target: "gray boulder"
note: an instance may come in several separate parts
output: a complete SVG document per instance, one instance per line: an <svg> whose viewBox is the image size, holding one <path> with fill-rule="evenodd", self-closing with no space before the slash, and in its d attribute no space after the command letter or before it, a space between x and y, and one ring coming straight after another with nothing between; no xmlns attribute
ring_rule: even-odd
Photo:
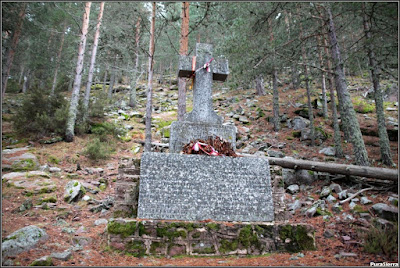
<svg viewBox="0 0 400 268"><path fill-rule="evenodd" d="M338 193L338 198L341 200L345 199L346 197L347 199L347 190L344 190Z"/></svg>
<svg viewBox="0 0 400 268"><path fill-rule="evenodd" d="M378 215L378 216L387 220L395 221L398 217L398 210L396 207L390 206L386 204L382 203L378 203L374 205L373 204L372 208Z"/></svg>
<svg viewBox="0 0 400 268"><path fill-rule="evenodd" d="M332 183L329 187L331 190L336 192L337 193L343 192L342 191L342 189L340 185L335 183Z"/></svg>
<svg viewBox="0 0 400 268"><path fill-rule="evenodd" d="M361 197L361 202L360 200L361 204L363 204L364 205L372 203L373 202L366 197Z"/></svg>
<svg viewBox="0 0 400 268"><path fill-rule="evenodd" d="M326 197L329 195L330 195L331 191L331 189L329 187L325 186L321 191L320 196L321 198Z"/></svg>
<svg viewBox="0 0 400 268"><path fill-rule="evenodd" d="M268 150L267 152L268 156L273 157L282 158L286 155L285 154L279 151L272 150Z"/></svg>
<svg viewBox="0 0 400 268"><path fill-rule="evenodd" d="M327 198L327 200L326 198L327 202L332 203L336 202L336 198L330 194Z"/></svg>
<svg viewBox="0 0 400 268"><path fill-rule="evenodd" d="M50 257L61 260L66 261L70 259L72 255L70 251L68 250L63 251L65 252L55 252L51 253Z"/></svg>
<svg viewBox="0 0 400 268"><path fill-rule="evenodd" d="M282 175L285 185L299 184L310 185L314 182L316 178L307 170L295 170L282 168Z"/></svg>
<svg viewBox="0 0 400 268"><path fill-rule="evenodd" d="M310 123L310 121L302 117L298 116L295 116L291 121L292 126L293 124L293 129L296 130L301 130L308 127Z"/></svg>
<svg viewBox="0 0 400 268"><path fill-rule="evenodd" d="M294 184L289 186L288 185L287 189L289 193L294 194L298 192L299 192L299 186L296 184Z"/></svg>
<svg viewBox="0 0 400 268"><path fill-rule="evenodd" d="M29 147L22 147L24 148L6 149L2 151L2 170L26 171L31 170L38 170L40 167L39 161L35 155L29 152Z"/></svg>
<svg viewBox="0 0 400 268"><path fill-rule="evenodd" d="M48 239L47 233L42 229L34 225L31 225L20 229L7 236L2 243L2 254L3 258L9 256L14 256L20 253L28 250L32 248L40 241Z"/></svg>
<svg viewBox="0 0 400 268"><path fill-rule="evenodd" d="M321 154L323 154L327 156L335 156L335 148L333 147L327 147L322 149L318 152Z"/></svg>
<svg viewBox="0 0 400 268"><path fill-rule="evenodd" d="M86 191L80 182L76 180L71 180L73 181L69 181L65 187L64 197L64 201L70 203L74 201L77 201L85 195Z"/></svg>
<svg viewBox="0 0 400 268"><path fill-rule="evenodd" d="M289 210L292 210L294 213L297 209L301 208L302 204L301 204L300 200L294 200L296 201L288 205Z"/></svg>

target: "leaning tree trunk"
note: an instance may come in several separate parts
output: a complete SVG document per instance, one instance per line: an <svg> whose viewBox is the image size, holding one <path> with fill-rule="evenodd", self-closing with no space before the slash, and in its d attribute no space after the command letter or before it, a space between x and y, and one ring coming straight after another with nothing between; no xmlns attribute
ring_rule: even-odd
<svg viewBox="0 0 400 268"><path fill-rule="evenodd" d="M101 2L100 5L100 9L97 20L96 31L94 37L93 47L92 52L89 70L88 79L85 92L83 106L83 120L85 123L86 119L87 121L90 96L91 86L93 78L94 67L96 58L98 43L99 39L101 22L103 14L105 2Z"/></svg>
<svg viewBox="0 0 400 268"><path fill-rule="evenodd" d="M322 94L322 105L323 117L326 119L328 119L327 103L326 88L326 83L325 74L322 70L321 74L321 78ZM323 68L324 64L322 53L322 45L321 40L319 35L317 35L317 42L320 47L319 49L318 47L318 52L320 64L320 67Z"/></svg>
<svg viewBox="0 0 400 268"><path fill-rule="evenodd" d="M353 146L353 150L355 155L355 160L358 165L368 166L369 164L368 155L364 143L362 135L357 118L356 114L351 101L346 82L343 70L343 65L337 40L335 26L333 20L331 11L329 5L326 10L327 10L328 20L328 34L331 47L332 59L334 60L335 70L335 81L337 93L340 98L342 102L342 109L341 118L344 119L351 134L351 142Z"/></svg>
<svg viewBox="0 0 400 268"><path fill-rule="evenodd" d="M54 94L57 81L57 77L58 71L60 64L62 52L63 47L64 43L65 36L65 32L67 28L67 24L65 20L63 30L60 43L60 46L57 57L57 64L55 69L53 81L52 85L51 94L52 95Z"/></svg>
<svg viewBox="0 0 400 268"><path fill-rule="evenodd" d="M151 152L151 142L152 138L151 131L151 127L152 105L152 86L153 72L153 68L154 44L155 24L156 2L152 2L152 12L150 32L149 55L149 64L148 68L149 72L148 79L147 98L146 107L145 130L145 141L144 152Z"/></svg>
<svg viewBox="0 0 400 268"><path fill-rule="evenodd" d="M338 118L337 113L335 96L333 88L333 80L331 72L332 70L332 66L331 61L329 56L327 39L326 39L324 35L324 50L327 57L328 77L328 87L330 91L331 106L332 112L332 119L334 130L334 138L335 156L340 158L344 157L344 155L341 142L341 137L340 130L338 122Z"/></svg>
<svg viewBox="0 0 400 268"><path fill-rule="evenodd" d="M264 81L262 76L261 74L257 76L255 81L256 83L256 92L258 96L265 96L266 94L264 85Z"/></svg>
<svg viewBox="0 0 400 268"><path fill-rule="evenodd" d="M129 106L133 108L137 107L136 106L136 92L137 80L139 69L139 58L140 38L140 34L141 18L139 15L136 24L136 31L135 42L136 46L135 53L136 58L135 59L135 67L131 80L131 85L129 95L130 95L130 99Z"/></svg>
<svg viewBox="0 0 400 268"><path fill-rule="evenodd" d="M181 13L182 21L181 28L180 49L180 55L187 55L188 49L188 45L189 23L189 2L183 2L182 5L182 15ZM178 115L177 117L178 121L183 121L186 113L186 79L182 77L178 77Z"/></svg>
<svg viewBox="0 0 400 268"><path fill-rule="evenodd" d="M86 43L86 39L88 31L91 2L87 2L85 7L85 11L83 15L82 31L81 33L79 46L78 51L78 57L74 82L73 90L71 98L67 122L66 135L65 140L68 142L72 142L74 139L74 130L77 112L82 75L84 55Z"/></svg>
<svg viewBox="0 0 400 268"><path fill-rule="evenodd" d="M2 99L4 100L5 93L7 87L8 79L13 61L17 45L18 45L19 39L21 33L23 22L24 16L25 18L26 3L23 3L19 14L19 18L15 30L10 48L7 51L6 60L6 64L4 67L2 75Z"/></svg>
<svg viewBox="0 0 400 268"><path fill-rule="evenodd" d="M383 105L383 101L382 92L381 88L379 84L380 80L380 70L377 63L375 56L374 49L371 38L371 30L369 26L367 17L366 13L365 3L363 3L364 16L364 28L366 39L366 44L368 53L369 61L373 84L376 110L377 118L379 141L382 162L387 165L391 166L394 164L392 160L390 149L390 145L386 127Z"/></svg>

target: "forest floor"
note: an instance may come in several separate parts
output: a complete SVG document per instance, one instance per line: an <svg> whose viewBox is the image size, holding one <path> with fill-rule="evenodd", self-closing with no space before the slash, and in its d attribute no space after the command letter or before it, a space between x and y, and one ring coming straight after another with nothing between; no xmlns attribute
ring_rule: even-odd
<svg viewBox="0 0 400 268"><path fill-rule="evenodd" d="M112 218L113 208L103 213L94 213L89 211L90 206L86 201L70 204L63 201L64 187L68 180L69 174L77 174L80 180L87 182L99 179L99 174L92 174L85 172L85 168L104 168L104 173L100 176L107 179L109 186L95 195L89 194L98 201L113 195L115 182L118 178L118 162L121 157L140 157L143 148L137 153L132 152L132 148L139 146L135 141L144 139L144 126L142 118L131 118L123 122L134 127L129 133L132 139L116 143L114 152L109 159L97 161L90 160L82 153L94 134L84 134L76 137L74 143L59 142L51 144L42 144L34 140L14 134L9 114L2 114L2 149L30 146L30 151L38 157L40 164L59 167L62 172L51 174L51 178L57 185L57 190L49 194L34 195L30 197L34 206L31 210L20 211L19 208L26 198L24 190L2 183L2 239L18 229L30 225L35 225L45 230L49 236L48 240L40 243L34 248L10 258L15 266L27 266L36 259L54 252L72 250L72 258L64 261L53 258L53 264L59 266L369 266L371 262L398 262L397 253L391 255L366 253L363 244L363 233L369 225L356 216L350 221L331 217L328 221L321 216L309 218L299 211L290 217L289 222L306 222L314 226L317 250L291 254L284 252L272 253L261 256L197 257L180 256L172 257L147 256L138 258L111 251L107 246L106 226L93 224L98 218ZM233 120L241 137L249 132L248 138L237 152L241 152L246 146L255 141L266 144L273 150L278 150L288 156L317 161L332 161L336 163L354 164L351 144L343 142L344 152L349 157L340 159L319 154L320 149L333 145L333 132L330 119L325 119L315 113L315 126L319 126L329 135L326 141L313 147L293 136L293 130L282 123L282 130L278 132L273 131L273 125L265 119L272 114L272 94L268 91L267 96L257 96L254 90L234 90L226 91L214 85L214 106L226 121L232 118L226 114L243 109L250 122L245 124L237 120ZM295 103L306 103L305 89L292 90L286 84L279 87L281 110L290 118L297 117ZM379 137L363 135L372 167L386 167L380 162ZM165 106L165 98L177 99L177 90L172 90L172 85L155 85L153 105ZM372 113L357 113L361 127L372 133L377 132L376 115ZM397 185L389 191L371 191L368 196L374 203L388 203L389 196L397 196ZM353 99L359 99L366 89L367 82L358 78L350 80L350 87L362 89L350 91ZM153 114L153 118L166 122L176 119L176 107L171 107ZM301 192L295 197L301 199L310 195L318 199L318 191L327 183L323 181L315 181L311 193ZM398 118L398 104L396 99L385 103L385 108L392 107L385 111L387 117ZM57 199L54 207L45 210L38 204L42 198L56 195ZM138 110L143 116L145 109L144 86L138 92ZM398 141L390 141L393 162L398 163ZM127 100L127 91L122 91L115 94L116 101ZM20 99L22 94L6 94L5 102ZM360 184L337 180L344 187L363 187ZM74 248L78 239L87 241L82 248ZM153 141L162 142L160 134L153 133ZM343 205L343 212L350 214L349 203ZM59 159L58 164L52 164L48 162L49 157ZM329 238L324 235L328 229L335 234ZM191 107L191 92L188 91L188 107ZM12 134L13 139L22 141L17 143L5 137ZM109 116L100 120L113 120L118 116ZM375 216L368 206L361 207ZM265 114L257 119L260 109ZM78 162L82 170L76 171ZM388 125L392 130L396 126Z"/></svg>

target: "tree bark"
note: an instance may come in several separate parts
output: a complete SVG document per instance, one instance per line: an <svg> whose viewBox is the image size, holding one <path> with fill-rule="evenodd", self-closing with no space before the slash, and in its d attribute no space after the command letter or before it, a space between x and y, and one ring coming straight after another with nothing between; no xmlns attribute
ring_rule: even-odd
<svg viewBox="0 0 400 268"><path fill-rule="evenodd" d="M280 125L279 106L279 94L277 84L277 71L275 67L273 67L273 117L274 127L274 131L278 132L280 129Z"/></svg>
<svg viewBox="0 0 400 268"><path fill-rule="evenodd" d="M326 88L326 84L325 73L323 72L321 72L321 77L322 95L322 107L323 117L326 119L328 119L327 103ZM322 43L319 35L317 35L317 42L319 47L320 45L320 48L318 48L318 52L320 64L321 69L322 68L324 67L324 63L322 53Z"/></svg>
<svg viewBox="0 0 400 268"><path fill-rule="evenodd" d="M181 26L180 51L179 50L180 55L187 55L188 49L188 45L189 23L189 2L182 2L182 10L181 17L182 21ZM178 81L178 115L177 117L178 121L183 121L186 113L186 79L179 76Z"/></svg>
<svg viewBox="0 0 400 268"><path fill-rule="evenodd" d="M310 89L308 71L306 63L307 59L307 56L305 47L303 44L302 49L302 60L304 64L304 71L305 81L307 96L308 111L310 124L310 130L311 146L315 146L315 138L314 123L313 110L311 102L311 93ZM300 25L300 33L301 39L303 36L303 31L301 23Z"/></svg>
<svg viewBox="0 0 400 268"><path fill-rule="evenodd" d="M79 46L78 51L78 57L75 76L73 89L70 104L67 122L66 135L65 140L68 142L72 142L74 139L74 130L77 112L82 75L84 55L86 43L86 39L88 31L91 2L86 2L85 9L83 16L83 20L81 33Z"/></svg>
<svg viewBox="0 0 400 268"><path fill-rule="evenodd" d="M335 72L335 81L337 93L339 97L342 101L342 109L341 118L344 119L348 129L351 134L351 142L353 146L354 156L355 154L355 160L358 165L367 166L369 165L368 155L365 147L362 135L357 118L356 114L351 101L350 95L347 89L346 81L343 70L343 65L337 40L336 35L335 25L334 24L330 7L328 6L326 10L328 17L328 34L331 47L332 60L334 60Z"/></svg>
<svg viewBox="0 0 400 268"><path fill-rule="evenodd" d="M331 72L332 68L331 60L330 60L328 48L328 43L326 38L324 35L324 47L325 53L327 57L328 79L328 86L330 93L331 104L332 114L332 119L334 130L334 138L335 156L340 158L344 157L344 155L341 142L341 137L340 130L338 122L338 118L337 113L335 96L333 86L333 80Z"/></svg>
<svg viewBox="0 0 400 268"><path fill-rule="evenodd" d="M7 51L6 60L6 64L4 67L2 77L2 99L4 100L6 90L9 76L15 53L19 40L21 33L23 22L23 20L25 16L25 12L27 4L28 3L22 3L21 9L19 15L18 14L19 19L14 32L12 42L10 47Z"/></svg>
<svg viewBox="0 0 400 268"><path fill-rule="evenodd" d="M97 50L99 39L101 22L103 14L105 2L101 2L100 5L100 9L97 20L96 30L95 32L93 46L91 58L89 70L88 79L85 92L83 106L83 121L85 122L88 116L88 111L90 98L90 94L93 77L94 68L96 59Z"/></svg>
<svg viewBox="0 0 400 268"><path fill-rule="evenodd" d="M30 74L30 70L28 70L25 74L24 72L23 78L24 82L23 80L22 90L22 93L25 94L26 94L28 86L28 81Z"/></svg>
<svg viewBox="0 0 400 268"><path fill-rule="evenodd" d="M148 79L147 98L146 107L145 130L145 141L144 152L151 152L151 144L152 138L151 129L152 107L152 90L153 68L154 44L155 24L156 6L156 2L152 2L152 12L150 32L149 55L149 64L148 68L149 72Z"/></svg>
<svg viewBox="0 0 400 268"><path fill-rule="evenodd" d="M52 85L51 94L52 95L54 94L57 81L57 77L58 71L60 65L62 52L63 47L64 43L65 36L65 32L67 28L67 24L65 20L63 30L60 43L60 47L57 56L57 64L55 69L53 81Z"/></svg>
<svg viewBox="0 0 400 268"><path fill-rule="evenodd" d="M385 180L398 181L398 170L394 169L380 168L352 165L338 164L322 162L310 161L297 159L281 158L271 157L267 157L269 161L270 165L277 165L285 168L296 169L294 170L300 169L311 170L321 172L326 172L334 174L341 174L346 175L368 177L372 178ZM251 156L250 154L245 156Z"/></svg>
<svg viewBox="0 0 400 268"><path fill-rule="evenodd" d="M135 53L136 58L135 59L135 66L133 74L131 80L130 95L130 99L129 106L133 108L137 107L136 106L136 94L137 78L139 70L139 52L141 24L141 18L139 15L136 23L136 27L135 44L136 44Z"/></svg>
<svg viewBox="0 0 400 268"><path fill-rule="evenodd" d="M373 84L374 92L374 96L376 109L378 129L379 141L382 162L386 165L391 166L394 164L392 158L390 150L390 145L388 136L386 128L385 118L384 113L382 91L379 83L380 81L380 70L377 63L371 38L371 29L368 23L368 19L366 13L366 4L362 2L363 8L364 30L366 38L366 45L368 53L370 70L371 70L371 76Z"/></svg>
<svg viewBox="0 0 400 268"><path fill-rule="evenodd" d="M256 92L258 96L265 96L266 94L264 85L264 81L262 75L258 75L256 78L255 83L256 81Z"/></svg>
<svg viewBox="0 0 400 268"><path fill-rule="evenodd" d="M114 62L112 68L112 72L110 80L110 83L108 91L108 99L111 99L112 97L113 90L115 81L116 73L115 75L116 71L116 65L117 57L118 55L116 54L114 58Z"/></svg>

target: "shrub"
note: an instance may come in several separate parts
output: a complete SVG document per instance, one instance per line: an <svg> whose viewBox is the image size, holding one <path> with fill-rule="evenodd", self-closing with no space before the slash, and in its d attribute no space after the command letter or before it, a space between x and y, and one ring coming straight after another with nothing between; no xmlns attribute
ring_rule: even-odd
<svg viewBox="0 0 400 268"><path fill-rule="evenodd" d="M54 133L60 135L64 135L65 131L68 111L68 103L60 94L55 94L51 96L48 92L37 89L32 89L31 94L27 96L22 103L22 105L12 118L14 127L17 132L21 134L27 134L25 133L34 134L37 138Z"/></svg>
<svg viewBox="0 0 400 268"><path fill-rule="evenodd" d="M385 254L386 256L390 256L397 255L398 245L398 224L397 222L393 225L386 225L386 226L376 223L372 225L369 231L364 234L364 251L375 254Z"/></svg>
<svg viewBox="0 0 400 268"><path fill-rule="evenodd" d="M104 116L104 109L107 104L107 96L105 92L101 91L97 94L97 98L91 101L89 108L90 109L89 113L91 117L96 117L103 118Z"/></svg>
<svg viewBox="0 0 400 268"><path fill-rule="evenodd" d="M367 101L358 96L356 98L352 99L352 100L354 107L355 111L359 112L360 113L373 113L375 110L375 105L373 104L368 103Z"/></svg>
<svg viewBox="0 0 400 268"><path fill-rule="evenodd" d="M87 157L93 160L108 159L113 151L111 146L107 142L103 142L97 137L96 137L87 145L85 150L84 153Z"/></svg>

